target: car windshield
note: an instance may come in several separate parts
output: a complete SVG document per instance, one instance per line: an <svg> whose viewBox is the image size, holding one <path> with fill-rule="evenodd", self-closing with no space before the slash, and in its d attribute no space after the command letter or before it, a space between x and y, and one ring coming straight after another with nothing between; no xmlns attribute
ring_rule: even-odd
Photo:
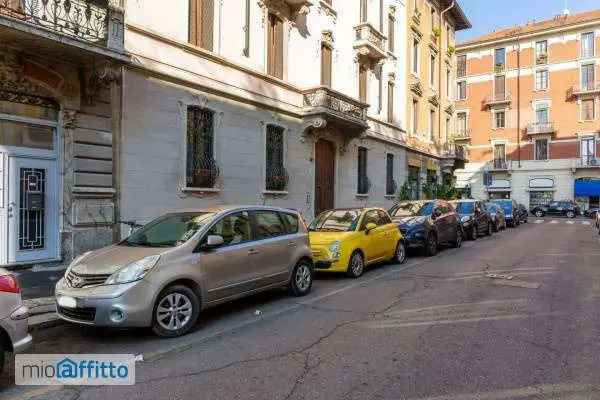
<svg viewBox="0 0 600 400"><path fill-rule="evenodd" d="M188 213L177 213L164 215L150 222L124 240L121 244L130 246L153 247L173 247L183 244L193 237L195 233L211 221L215 213L201 212L190 212Z"/></svg>
<svg viewBox="0 0 600 400"><path fill-rule="evenodd" d="M498 206L496 204L490 203L485 203L485 208L486 206L487 211L492 212L496 212Z"/></svg>
<svg viewBox="0 0 600 400"><path fill-rule="evenodd" d="M503 208L503 210L510 212L512 211L513 206L512 201L508 200L494 200L493 202Z"/></svg>
<svg viewBox="0 0 600 400"><path fill-rule="evenodd" d="M418 211L420 210L424 203L416 201L413 202L400 203L391 210L391 217L408 217L417 215Z"/></svg>
<svg viewBox="0 0 600 400"><path fill-rule="evenodd" d="M418 210L417 215L422 216L428 216L432 215L435 207L435 203L433 202L427 202L422 205L422 207Z"/></svg>
<svg viewBox="0 0 600 400"><path fill-rule="evenodd" d="M456 204L455 202L456 211L460 214L473 214L474 212L474 203L472 202L457 202Z"/></svg>
<svg viewBox="0 0 600 400"><path fill-rule="evenodd" d="M312 231L329 231L338 232L354 231L358 223L361 214L361 210L334 210L321 213L310 225L309 230Z"/></svg>

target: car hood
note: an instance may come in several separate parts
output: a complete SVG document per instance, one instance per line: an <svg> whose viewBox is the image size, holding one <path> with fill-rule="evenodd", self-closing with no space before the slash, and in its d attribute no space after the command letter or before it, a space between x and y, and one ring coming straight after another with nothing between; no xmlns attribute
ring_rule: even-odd
<svg viewBox="0 0 600 400"><path fill-rule="evenodd" d="M115 272L128 264L146 257L164 253L171 248L137 247L121 245L112 245L92 252L76 265L72 266L72 271L82 275L101 274L111 274Z"/></svg>
<svg viewBox="0 0 600 400"><path fill-rule="evenodd" d="M398 224L401 228L406 229L413 229L416 227L424 225L428 221L429 217L425 216L412 216L410 217L397 217L393 219L394 223Z"/></svg>
<svg viewBox="0 0 600 400"><path fill-rule="evenodd" d="M356 232L329 232L311 231L309 234L310 245L328 245L336 241L343 241L351 236Z"/></svg>

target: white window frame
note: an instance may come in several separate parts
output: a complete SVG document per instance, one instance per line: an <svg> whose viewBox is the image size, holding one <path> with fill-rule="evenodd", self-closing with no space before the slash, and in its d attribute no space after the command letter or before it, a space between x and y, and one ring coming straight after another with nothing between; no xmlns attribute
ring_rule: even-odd
<svg viewBox="0 0 600 400"><path fill-rule="evenodd" d="M534 70L534 80L533 78L534 84L534 91L546 91L550 90L550 73L548 68L541 68ZM541 72L545 72L546 74L546 87L544 88L539 88L538 85L537 74Z"/></svg>
<svg viewBox="0 0 600 400"><path fill-rule="evenodd" d="M436 54L432 52L430 52L429 67L429 75L428 79L429 83L431 89L435 91L436 89L436 85L437 81L436 76L436 67L438 62L438 58Z"/></svg>
<svg viewBox="0 0 600 400"><path fill-rule="evenodd" d="M468 87L467 80L465 79L461 79L456 81L456 100L461 101L467 100L468 98ZM462 98L460 97L461 93L460 94L459 84L463 83L464 81L465 87L465 94L464 98Z"/></svg>
<svg viewBox="0 0 600 400"><path fill-rule="evenodd" d="M459 114L464 114L465 116L465 135L468 130L469 124L469 114L468 110L457 110L456 112L455 125L456 129L456 133L459 133L459 120L460 122Z"/></svg>
<svg viewBox="0 0 600 400"><path fill-rule="evenodd" d="M540 54L539 52L538 54L538 43L546 42L546 52L547 60L546 64L548 64L549 58L549 52L550 48L548 39L541 39L543 40L538 40L534 42L534 58L535 56L534 64L537 64L537 59Z"/></svg>
<svg viewBox="0 0 600 400"><path fill-rule="evenodd" d="M547 110L548 120L547 122L549 123L552 121L551 114L551 101L549 100L537 100L532 102L532 106L535 119L535 122L538 123L537 116L538 106L540 106L545 105Z"/></svg>
<svg viewBox="0 0 600 400"><path fill-rule="evenodd" d="M580 122L586 122L595 121L597 118L597 113L598 115L597 108L597 103L595 99L595 97L587 97L589 98L585 98L579 99L580 118ZM584 119L583 116L583 109L584 111L583 105L584 101L587 101L590 100L593 102L593 115L592 119Z"/></svg>
<svg viewBox="0 0 600 400"><path fill-rule="evenodd" d="M421 66L421 57L420 53L421 47L421 40L417 36L413 35L413 41L411 45L411 68L410 68L412 75L418 78L420 74ZM414 51L416 46L416 52ZM416 72L415 69L415 65L416 67Z"/></svg>
<svg viewBox="0 0 600 400"><path fill-rule="evenodd" d="M436 123L436 114L437 110L434 108L430 107L429 109L428 122L428 136L427 140L433 142L434 142L435 138L435 134L436 132L432 129L435 127Z"/></svg>
<svg viewBox="0 0 600 400"><path fill-rule="evenodd" d="M583 79L582 81L583 75L583 68L586 66L592 66L594 80L593 80L592 84L595 85L598 80L597 75L596 67L596 63L587 61L580 64L579 69L579 83L582 89L583 89Z"/></svg>
<svg viewBox="0 0 600 400"><path fill-rule="evenodd" d="M495 146L498 145L504 145L504 163L507 163L508 143L508 141L504 139L500 139L502 140L493 140L491 141L492 157L492 164L495 160Z"/></svg>
<svg viewBox="0 0 600 400"><path fill-rule="evenodd" d="M495 70L496 62L495 64L495 59L496 51L499 50L504 50L504 70L497 74L504 74L507 70L507 48L505 47L497 47L499 48L494 48L492 51L492 71L496 74Z"/></svg>
<svg viewBox="0 0 600 400"><path fill-rule="evenodd" d="M580 58L583 59L589 59L595 57L596 50L596 46L595 39L596 39L594 31L591 31L587 32L582 32L580 35ZM584 42L583 39L585 35L592 35L592 54L588 56L584 56L584 50L583 46Z"/></svg>
<svg viewBox="0 0 600 400"><path fill-rule="evenodd" d="M507 108L498 108L492 110L492 128L493 130L497 130L506 129L507 121ZM502 127L497 126L496 121L496 115L501 112L504 113L504 126Z"/></svg>

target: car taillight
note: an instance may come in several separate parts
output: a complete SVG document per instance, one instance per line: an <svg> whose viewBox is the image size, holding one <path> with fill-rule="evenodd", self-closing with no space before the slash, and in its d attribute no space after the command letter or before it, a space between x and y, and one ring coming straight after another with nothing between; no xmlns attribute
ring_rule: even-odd
<svg viewBox="0 0 600 400"><path fill-rule="evenodd" d="M20 287L18 281L15 276L9 275L2 275L4 276L0 276L0 292L16 293L20 293Z"/></svg>

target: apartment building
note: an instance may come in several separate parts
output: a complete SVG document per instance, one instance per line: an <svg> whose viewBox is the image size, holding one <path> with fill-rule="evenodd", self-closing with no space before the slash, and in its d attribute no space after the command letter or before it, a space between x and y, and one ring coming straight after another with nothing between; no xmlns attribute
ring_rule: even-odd
<svg viewBox="0 0 600 400"><path fill-rule="evenodd" d="M114 211L116 204L116 189L113 177L113 136L117 131L120 118L120 99L116 90L119 80L119 66L130 61L123 48L124 9L118 1L100 1L72 0L68 2L49 2L34 0L0 0L0 266L10 265L59 263L87 250L112 243L115 236Z"/></svg>
<svg viewBox="0 0 600 400"><path fill-rule="evenodd" d="M436 181L440 169L445 173L447 181L456 166L463 166L466 155L462 144L455 146L452 140L452 133L454 126L454 98L453 94L456 74L455 51L455 32L472 27L457 2L448 0L409 0L407 4L408 12L408 42L406 55L408 73L406 93L407 102L406 115L409 144L408 163L409 181L412 198L419 198L421 182L431 182Z"/></svg>
<svg viewBox="0 0 600 400"><path fill-rule="evenodd" d="M600 11L596 10L575 15L563 14L552 19L501 30L457 45L457 65L456 142L468 145L470 162L464 168L456 171L458 185L477 198L512 198L531 207L557 200L574 199L585 209L592 206L598 206L600 193L600 163L598 158L600 125Z"/></svg>

